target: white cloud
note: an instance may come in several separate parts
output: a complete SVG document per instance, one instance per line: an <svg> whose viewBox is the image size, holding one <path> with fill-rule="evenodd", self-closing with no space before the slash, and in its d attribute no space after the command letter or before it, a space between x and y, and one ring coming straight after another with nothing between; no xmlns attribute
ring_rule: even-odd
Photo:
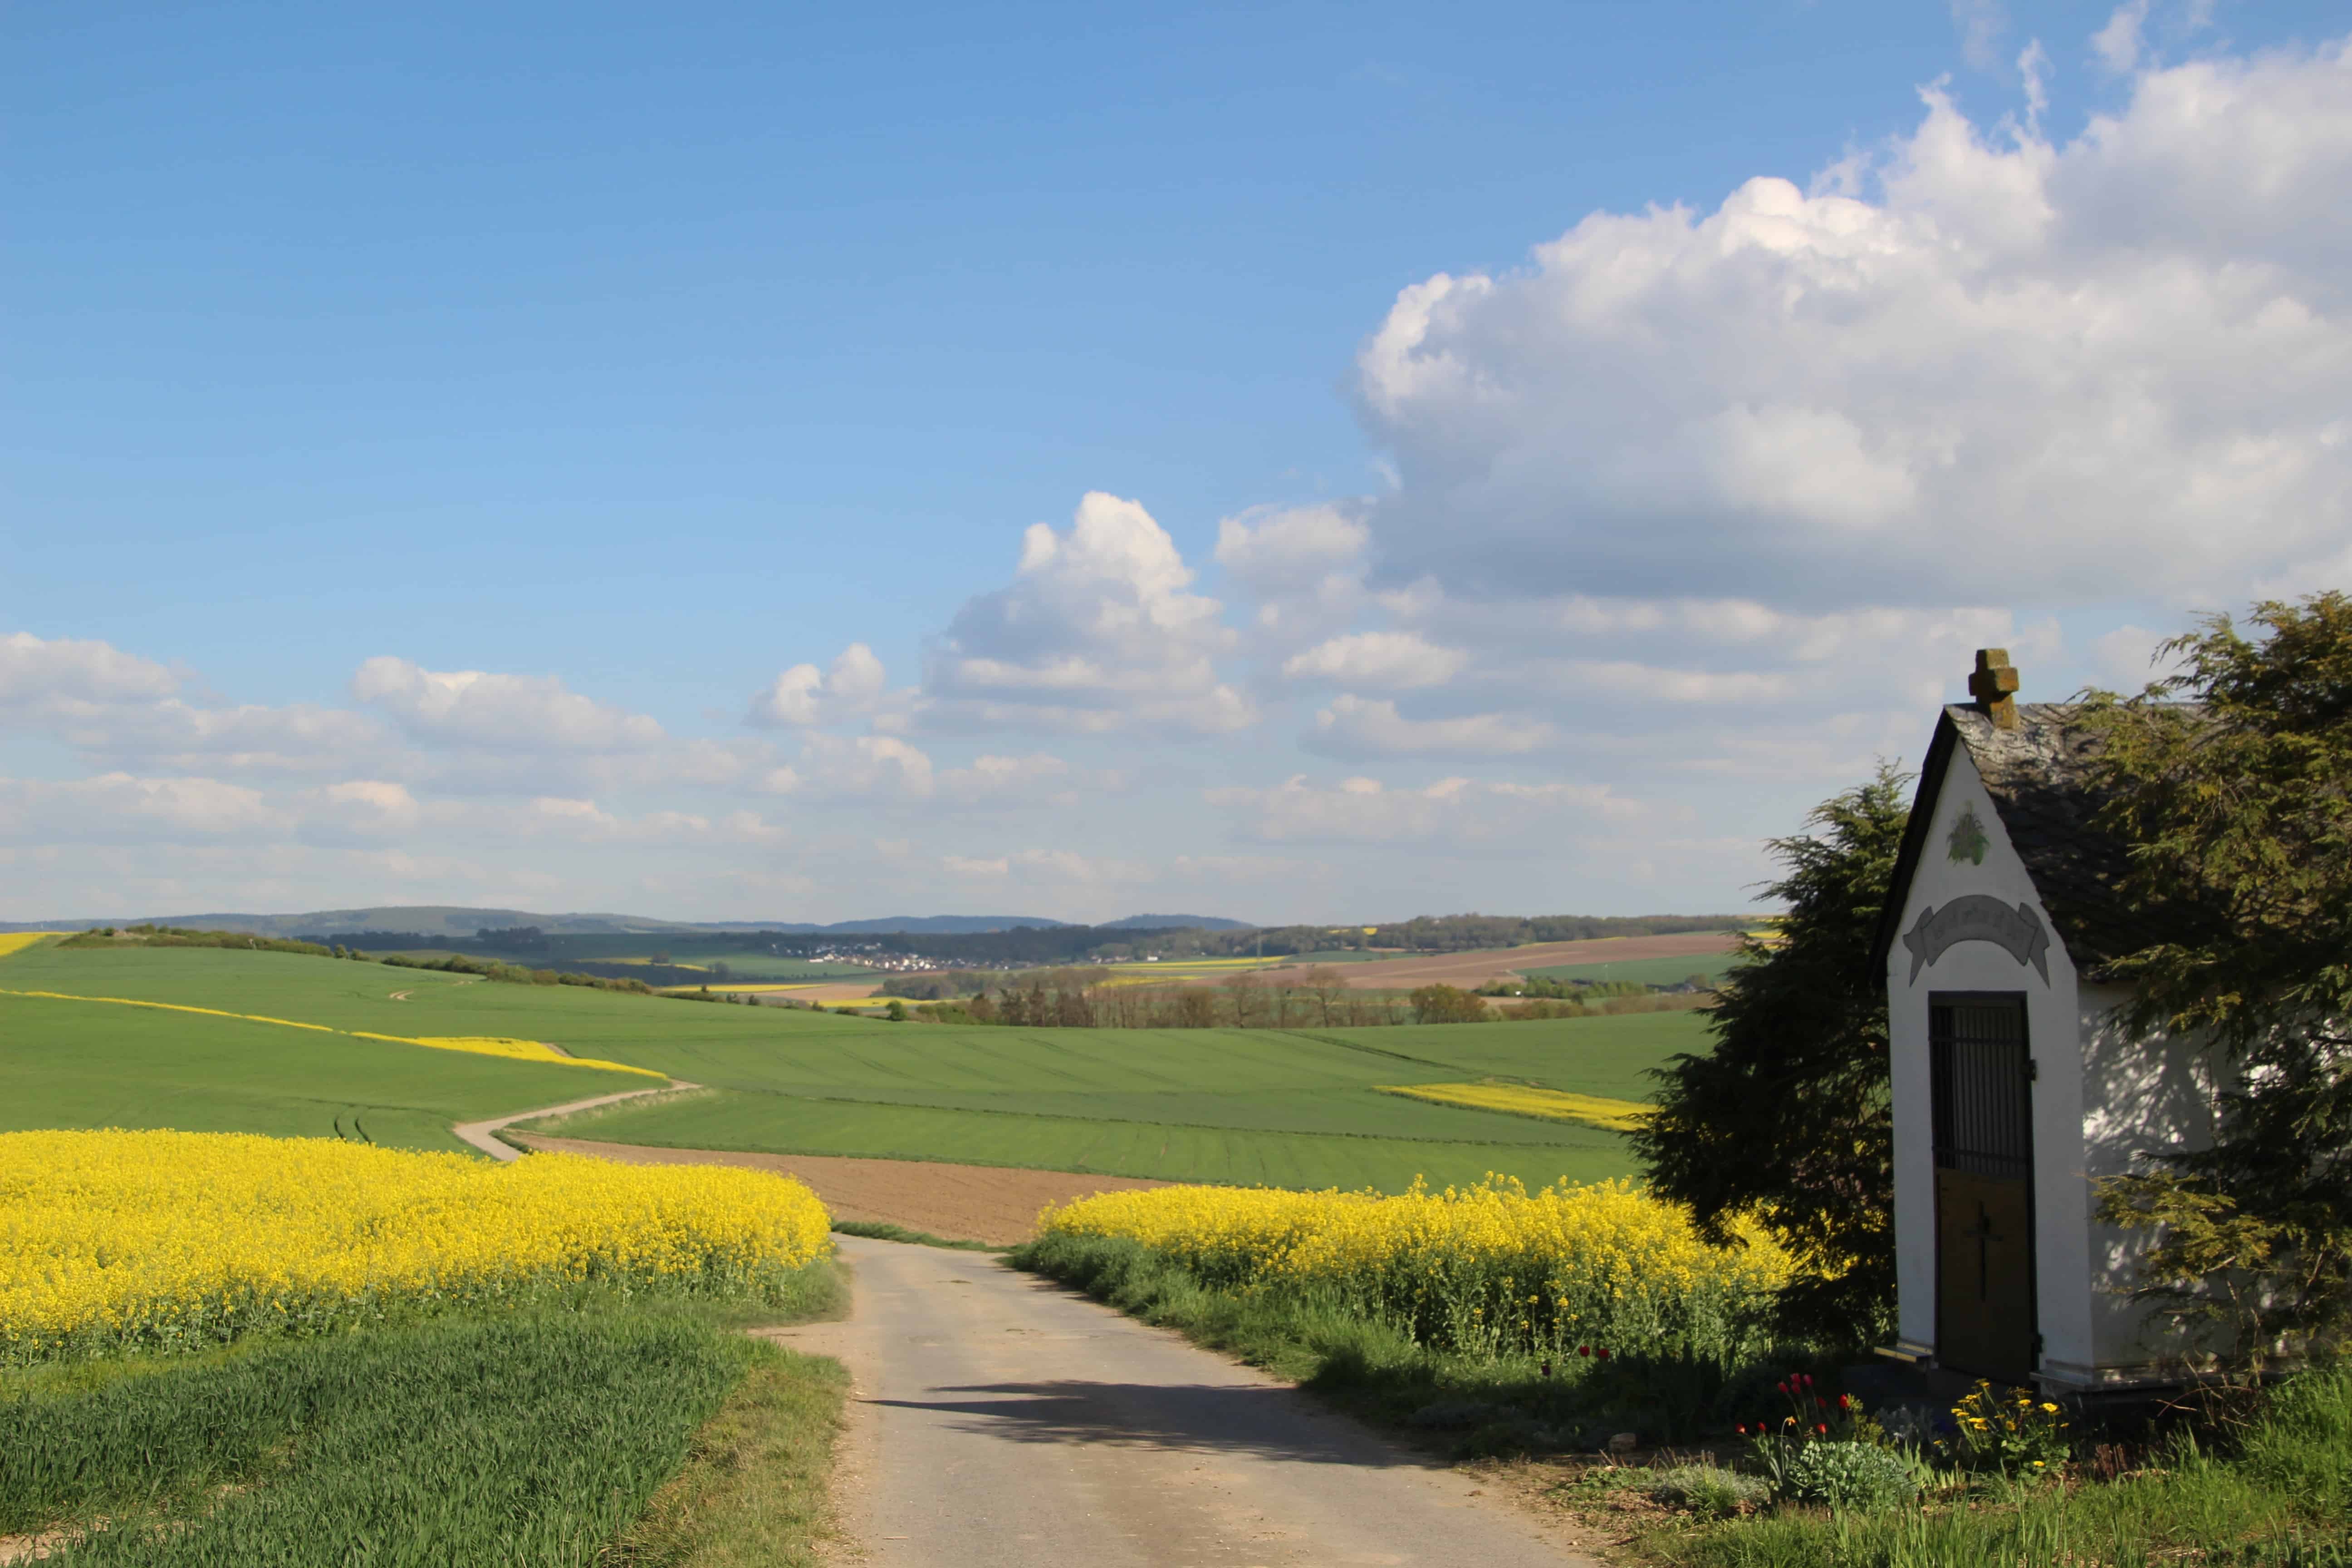
<svg viewBox="0 0 2352 1568"><path fill-rule="evenodd" d="M944 727L1020 726L1099 732L1142 723L1194 732L1217 732L1244 727L1255 718L1248 700L1220 679L1214 661L1234 647L1234 634L1221 622L1219 602L1188 591L1193 577L1170 537L1139 504L1097 491L1085 495L1066 534L1040 523L1026 530L1014 583L965 603L929 661L925 689L930 722Z"/></svg>
<svg viewBox="0 0 2352 1568"><path fill-rule="evenodd" d="M2128 74L2138 66L2143 44L2143 31L2149 10L2149 0L2132 0L2116 9L2104 27L2091 40L2093 54L2107 71L2117 74Z"/></svg>
<svg viewBox="0 0 2352 1568"><path fill-rule="evenodd" d="M964 804L990 802L1034 803L1057 795L1065 804L1075 804L1076 796L1062 789L1072 773L1067 763L1058 757L1041 752L1022 756L982 754L968 767L949 769L937 775L940 794L949 800Z"/></svg>
<svg viewBox="0 0 2352 1568"><path fill-rule="evenodd" d="M844 737L814 732L806 738L797 766L780 771L792 776L788 787L775 793L799 793L819 799L855 800L877 803L927 799L934 790L934 771L930 758L924 752L893 736Z"/></svg>
<svg viewBox="0 0 2352 1568"><path fill-rule="evenodd" d="M1000 879L1009 876L1010 861L1008 858L971 858L950 853L941 858L941 867L951 876L980 879Z"/></svg>
<svg viewBox="0 0 2352 1568"><path fill-rule="evenodd" d="M1470 661L1462 650L1435 646L1414 633L1377 632L1354 634L1328 639L1286 660L1282 674L1293 679L1319 679L1355 689L1409 689L1442 685L1453 679Z"/></svg>
<svg viewBox="0 0 2352 1568"><path fill-rule="evenodd" d="M120 772L71 781L0 779L0 841L42 844L122 844L175 840L209 841L274 837L284 830L288 818L272 809L260 791L201 777L139 777Z"/></svg>
<svg viewBox="0 0 2352 1568"><path fill-rule="evenodd" d="M1678 208L1590 216L1511 275L1434 276L1406 289L1359 359L1359 399L1374 435L1393 452L1401 483L1366 514L1386 583L1429 578L1470 599L1508 599L1564 579L1639 597L1746 595L1785 608L2211 595L2343 551L2352 531L2352 333L2344 211L2352 210L2352 54L2341 41L2310 53L2205 60L2137 76L2127 106L2060 145L2014 125L1989 139L1934 89L1917 132L1810 194L1778 177L1750 179L1708 215Z"/></svg>
<svg viewBox="0 0 2352 1568"><path fill-rule="evenodd" d="M1949 12L1960 39L1964 58L1978 69L1990 69L1996 62L1996 46L2008 26L2008 16L2000 0L1948 0Z"/></svg>
<svg viewBox="0 0 2352 1568"><path fill-rule="evenodd" d="M397 657L381 656L365 660L352 680L353 699L385 710L409 732L423 741L499 751L547 750L583 752L644 751L659 746L666 738L660 725L649 716L633 714L567 689L559 679L469 671L432 671Z"/></svg>
<svg viewBox="0 0 2352 1568"><path fill-rule="evenodd" d="M181 686L178 678L164 667L97 640L44 639L21 631L0 638L0 718L11 713L47 714L100 705L155 701L173 696Z"/></svg>
<svg viewBox="0 0 2352 1568"><path fill-rule="evenodd" d="M950 854L942 857L940 863L950 875L975 880L1011 881L1039 888L1077 888L1139 882L1151 879L1151 868L1126 860L1088 857L1066 849L1032 848L992 858L977 858Z"/></svg>
<svg viewBox="0 0 2352 1568"><path fill-rule="evenodd" d="M1456 757L1516 755L1557 745L1559 736L1550 723L1496 712L1423 721L1402 716L1393 700L1368 700L1343 693L1317 715L1311 742L1319 750L1347 755L1433 754Z"/></svg>
<svg viewBox="0 0 2352 1568"><path fill-rule="evenodd" d="M1209 803L1227 812L1242 836L1271 842L1396 843L1416 841L1471 842L1516 837L1544 826L1596 831L1644 816L1644 807L1597 786L1554 784L1531 785L1451 777L1423 787L1391 789L1371 777L1349 777L1334 788L1316 786L1300 774L1272 789L1228 788L1208 791Z"/></svg>
<svg viewBox="0 0 2352 1568"><path fill-rule="evenodd" d="M771 685L754 697L745 721L762 727L807 726L838 721L873 710L886 692L886 670L881 662L865 643L852 643L822 672L813 664L802 663L783 670Z"/></svg>
<svg viewBox="0 0 2352 1568"><path fill-rule="evenodd" d="M1226 573L1262 596L1310 589L1335 574L1349 577L1365 551L1369 537L1365 525L1347 509L1328 504L1292 508L1260 508L1221 521L1214 559Z"/></svg>
<svg viewBox="0 0 2352 1568"><path fill-rule="evenodd" d="M402 783L376 780L347 780L313 792L297 805L304 841L323 844L367 844L399 840L415 834L425 820L425 808Z"/></svg>

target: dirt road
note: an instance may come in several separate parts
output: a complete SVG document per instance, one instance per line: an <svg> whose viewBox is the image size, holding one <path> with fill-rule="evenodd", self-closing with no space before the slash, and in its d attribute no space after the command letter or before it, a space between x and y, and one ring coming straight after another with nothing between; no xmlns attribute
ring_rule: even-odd
<svg viewBox="0 0 2352 1568"><path fill-rule="evenodd" d="M576 1152L632 1163L725 1164L791 1174L810 1185L837 1219L889 1223L949 1239L1012 1245L1033 1237L1039 1209L1100 1192L1141 1190L1170 1184L1155 1180L956 1163L837 1156L775 1154L643 1146L517 1133L517 1140L533 1149Z"/></svg>
<svg viewBox="0 0 2352 1568"><path fill-rule="evenodd" d="M844 1360L856 1382L836 1491L845 1526L862 1560L887 1568L1148 1568L1478 1564L1480 1568L1594 1568L1470 1478L1395 1448L1280 1384L982 1256L841 1237L856 1275L854 1315L847 1321L772 1331L782 1343Z"/></svg>
<svg viewBox="0 0 2352 1568"><path fill-rule="evenodd" d="M459 1139L502 1163L520 1159L520 1152L494 1136L499 1131L517 1121L581 1110L647 1095L690 1089L700 1087L682 1080L671 1080L667 1083L625 1090L555 1105L507 1114L498 1118L453 1125L452 1131Z"/></svg>

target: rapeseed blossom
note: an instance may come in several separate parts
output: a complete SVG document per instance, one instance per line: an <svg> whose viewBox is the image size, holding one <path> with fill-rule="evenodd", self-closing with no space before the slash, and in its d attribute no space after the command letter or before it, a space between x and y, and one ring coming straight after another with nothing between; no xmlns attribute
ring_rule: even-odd
<svg viewBox="0 0 2352 1568"><path fill-rule="evenodd" d="M1761 1232L1748 1230L1728 1248L1702 1243L1685 1211L1621 1182L1556 1185L1530 1194L1517 1180L1491 1175L1479 1185L1432 1193L1418 1184L1404 1195L1184 1186L1095 1195L1043 1214L1042 1233L1128 1238L1168 1258L1210 1286L1322 1300L1345 1312L1390 1321L1425 1345L1479 1352L1563 1354L1580 1343L1632 1351L1728 1353L1755 1331L1762 1306L1790 1275L1788 1258Z"/></svg>
<svg viewBox="0 0 2352 1568"><path fill-rule="evenodd" d="M0 1133L0 1363L21 1363L110 1348L187 1349L261 1331L321 1331L415 1311L518 1304L590 1286L625 1293L747 1294L831 1251L828 1215L804 1184L766 1173L715 1166L629 1166L565 1154L538 1154L505 1166L458 1154L407 1152L331 1140L163 1131L105 1131Z"/></svg>
<svg viewBox="0 0 2352 1568"><path fill-rule="evenodd" d="M1443 1083L1419 1085L1377 1086L1380 1092L1439 1103L1554 1121L1578 1122L1616 1131L1632 1131L1655 1111L1653 1106L1612 1098L1510 1084L1483 1083Z"/></svg>

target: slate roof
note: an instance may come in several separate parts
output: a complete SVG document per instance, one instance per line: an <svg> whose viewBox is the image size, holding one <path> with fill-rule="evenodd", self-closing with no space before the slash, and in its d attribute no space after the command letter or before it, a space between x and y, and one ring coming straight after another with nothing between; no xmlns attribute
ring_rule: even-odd
<svg viewBox="0 0 2352 1568"><path fill-rule="evenodd" d="M2116 890L2128 862L2123 845L2094 825L2100 801L2090 774L2101 742L2079 722L2080 708L2064 703L2018 703L2019 728L2002 731L1975 705L1946 706L1921 772L1918 791L1874 946L1874 965L1882 973L1894 942L1954 746L1965 746L2071 958L2084 977L2095 978L2115 959L2156 939L2145 921L2133 916Z"/></svg>

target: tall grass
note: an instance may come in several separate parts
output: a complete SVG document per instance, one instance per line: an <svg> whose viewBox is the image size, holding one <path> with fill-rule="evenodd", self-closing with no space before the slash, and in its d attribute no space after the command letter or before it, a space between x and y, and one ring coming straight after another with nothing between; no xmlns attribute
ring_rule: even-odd
<svg viewBox="0 0 2352 1568"><path fill-rule="evenodd" d="M689 1441L765 1352L703 1310L640 1308L614 1313L523 1311L491 1320L451 1319L143 1366L78 1367L10 1379L0 1409L0 1531L62 1531L52 1563L151 1568L288 1568L332 1563L383 1568L550 1568L595 1562L687 1458Z"/></svg>

